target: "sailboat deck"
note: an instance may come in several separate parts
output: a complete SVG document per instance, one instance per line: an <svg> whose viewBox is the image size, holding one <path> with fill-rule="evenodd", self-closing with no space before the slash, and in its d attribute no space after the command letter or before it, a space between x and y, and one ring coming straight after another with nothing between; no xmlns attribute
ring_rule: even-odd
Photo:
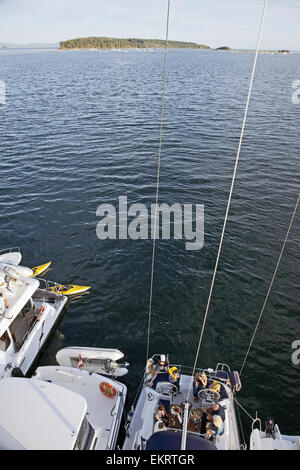
<svg viewBox="0 0 300 470"><path fill-rule="evenodd" d="M205 435L206 429L206 414L203 413L202 420L196 421L192 419L190 413L192 409L196 409L204 411L203 402L195 400L192 387L193 377L186 375L181 375L180 384L180 392L176 394L168 393L167 389L170 384L160 379L151 387L145 385L138 400L133 420L127 430L127 436L124 443L123 449L127 450L132 449L145 449L146 442L155 432L159 432L156 425L155 415L159 405L164 405L168 418L168 422L165 429L180 433L182 430L184 402L189 401L189 410L188 433L200 436L206 439ZM225 408L224 433L214 439L214 444L219 450L234 449L238 450L240 446L232 394L231 390L227 385L223 384L225 392L225 397L218 402ZM181 409L180 418L172 414L172 410L175 406ZM164 383L166 387L164 391Z"/></svg>

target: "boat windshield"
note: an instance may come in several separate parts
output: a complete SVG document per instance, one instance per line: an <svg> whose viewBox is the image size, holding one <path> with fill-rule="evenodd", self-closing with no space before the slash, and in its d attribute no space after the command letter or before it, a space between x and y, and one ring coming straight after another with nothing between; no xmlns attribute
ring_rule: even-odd
<svg viewBox="0 0 300 470"><path fill-rule="evenodd" d="M74 448L76 450L89 450L93 441L95 433L94 429L93 428L88 421L86 417L84 417L83 421L77 436L76 441Z"/></svg>

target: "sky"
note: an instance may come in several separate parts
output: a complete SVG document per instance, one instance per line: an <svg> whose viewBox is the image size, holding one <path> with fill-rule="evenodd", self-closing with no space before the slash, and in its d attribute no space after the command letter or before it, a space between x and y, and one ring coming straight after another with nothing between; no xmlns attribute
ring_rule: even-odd
<svg viewBox="0 0 300 470"><path fill-rule="evenodd" d="M17 43L21 44L38 43L56 43L60 41L80 37L95 36L152 38L157 39L164 38L166 20L167 0L0 0L0 43ZM227 46L235 48L255 48L263 8L264 0L171 0L169 39L195 42L205 44L211 47ZM281 49L300 50L300 0L269 0L262 43L262 49Z"/></svg>

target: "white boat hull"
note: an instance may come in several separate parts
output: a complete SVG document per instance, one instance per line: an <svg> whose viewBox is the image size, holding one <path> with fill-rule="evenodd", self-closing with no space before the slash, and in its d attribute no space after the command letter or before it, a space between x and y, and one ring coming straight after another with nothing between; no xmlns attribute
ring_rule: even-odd
<svg viewBox="0 0 300 470"><path fill-rule="evenodd" d="M267 437L266 433L258 429L254 429L251 434L250 439L250 450L300 450L300 436L292 436L282 435L277 425L276 424L274 437L268 436Z"/></svg>

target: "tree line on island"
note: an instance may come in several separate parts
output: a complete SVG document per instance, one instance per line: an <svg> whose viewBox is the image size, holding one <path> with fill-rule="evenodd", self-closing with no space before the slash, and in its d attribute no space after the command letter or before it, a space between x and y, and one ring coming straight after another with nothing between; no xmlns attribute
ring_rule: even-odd
<svg viewBox="0 0 300 470"><path fill-rule="evenodd" d="M130 38L126 39L103 37L88 37L84 38L79 38L63 41L60 42L60 50L81 49L146 49L165 48L165 40L155 39L148 39ZM192 42L176 41L168 41L168 48L185 49L204 49L208 50L211 49L209 46ZM227 46L223 46L216 49L217 51L238 52L254 52L253 50L239 49L233 49ZM289 53L289 50L283 49L278 51L259 51L262 53Z"/></svg>
<svg viewBox="0 0 300 470"><path fill-rule="evenodd" d="M148 48L161 48L165 47L165 40L149 39L141 39L135 38L123 39L103 37L89 37L85 38L78 38L60 42L60 49L111 49ZM168 47L173 48L182 48L205 49L210 49L209 46L204 45L191 42L173 41L168 41Z"/></svg>

